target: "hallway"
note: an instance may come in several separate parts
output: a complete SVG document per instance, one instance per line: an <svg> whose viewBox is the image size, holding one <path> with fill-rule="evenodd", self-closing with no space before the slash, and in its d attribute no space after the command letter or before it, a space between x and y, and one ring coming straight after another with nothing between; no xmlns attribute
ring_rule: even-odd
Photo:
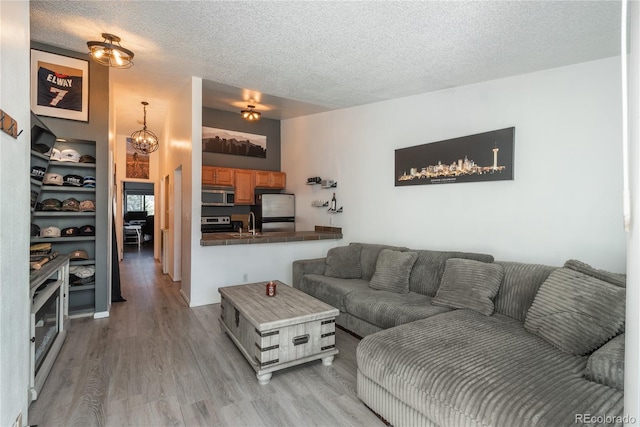
<svg viewBox="0 0 640 427"><path fill-rule="evenodd" d="M189 308L179 294L180 284L172 282L161 270L161 265L153 259L152 244L140 250L128 247L120 265L123 297L128 301L113 303L109 319L74 318L64 345L38 399L30 405L29 424L43 426L129 426L296 425L384 425L357 399L355 349L359 340L341 330L336 330L336 342L340 351L332 367L326 367L314 362L277 372L269 385L259 386L252 369L228 337L220 332L218 321L219 304Z"/></svg>

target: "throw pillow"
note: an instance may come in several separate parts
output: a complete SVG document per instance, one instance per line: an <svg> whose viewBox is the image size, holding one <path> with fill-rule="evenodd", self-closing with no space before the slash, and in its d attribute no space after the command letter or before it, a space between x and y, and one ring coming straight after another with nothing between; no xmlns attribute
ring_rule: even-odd
<svg viewBox="0 0 640 427"><path fill-rule="evenodd" d="M416 252L401 252L388 249L381 250L376 263L376 268L373 276L371 279L369 286L374 289L383 290L400 293L409 293L409 279L412 268L418 256Z"/></svg>
<svg viewBox="0 0 640 427"><path fill-rule="evenodd" d="M493 300L498 292L504 274L502 265L493 263L486 263L474 260L450 258L446 262L441 284L431 303L435 305L470 309L490 317L494 310Z"/></svg>
<svg viewBox="0 0 640 427"><path fill-rule="evenodd" d="M325 261L326 267L324 274L327 277L342 278L346 279L361 278L362 275L360 261L360 245L350 245L346 246L336 247L329 250Z"/></svg>
<svg viewBox="0 0 640 427"><path fill-rule="evenodd" d="M576 355L584 355L594 350L614 336L623 328L625 317L625 289L577 271L565 268L559 268L553 272L541 286L525 319L524 327L530 332L537 335L565 352Z"/></svg>

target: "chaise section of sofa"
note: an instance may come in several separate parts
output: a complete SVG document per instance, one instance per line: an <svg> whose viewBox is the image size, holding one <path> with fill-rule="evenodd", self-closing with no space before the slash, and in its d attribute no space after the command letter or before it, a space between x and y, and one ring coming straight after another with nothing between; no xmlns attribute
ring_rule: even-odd
<svg viewBox="0 0 640 427"><path fill-rule="evenodd" d="M522 322L499 313L489 317L470 310L456 310L442 315L427 318L365 337L357 348L357 383L358 395L363 402L393 425L431 425L450 426L471 425L494 426L550 426L571 425L576 422L576 414L622 415L623 395L621 391L587 379L583 376L588 356L577 356L558 351L554 346L524 329Z"/></svg>

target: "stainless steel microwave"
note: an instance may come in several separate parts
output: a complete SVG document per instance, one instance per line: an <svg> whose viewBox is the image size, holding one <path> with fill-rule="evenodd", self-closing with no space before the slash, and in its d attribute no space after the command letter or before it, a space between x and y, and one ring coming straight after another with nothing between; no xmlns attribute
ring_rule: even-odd
<svg viewBox="0 0 640 427"><path fill-rule="evenodd" d="M209 188L203 187L202 192L202 206L234 206L234 198L235 194L233 189Z"/></svg>

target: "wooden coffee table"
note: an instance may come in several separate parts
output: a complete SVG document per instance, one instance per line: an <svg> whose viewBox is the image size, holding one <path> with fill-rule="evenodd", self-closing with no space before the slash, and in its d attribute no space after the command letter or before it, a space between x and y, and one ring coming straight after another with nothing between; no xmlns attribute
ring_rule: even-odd
<svg viewBox="0 0 640 427"><path fill-rule="evenodd" d="M319 359L327 366L332 364L335 354L339 353L335 346L335 319L339 313L337 309L281 282L275 281L277 285L276 296L266 297L265 282L218 288L222 298L220 321L221 327L230 337L254 369L260 384L268 384L273 372L284 368Z"/></svg>

